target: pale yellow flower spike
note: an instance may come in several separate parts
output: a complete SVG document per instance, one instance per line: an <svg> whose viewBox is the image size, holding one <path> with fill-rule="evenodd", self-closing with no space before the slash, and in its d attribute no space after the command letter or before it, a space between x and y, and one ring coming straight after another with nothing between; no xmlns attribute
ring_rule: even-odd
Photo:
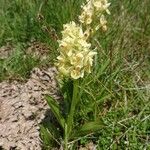
<svg viewBox="0 0 150 150"><path fill-rule="evenodd" d="M86 41L87 37L86 37L84 32L83 32L81 27L75 24L75 22L70 22L72 23L66 24L64 25L64 29L62 32L62 40L58 41L59 43L59 48L60 54L57 58L57 62L56 65L61 75L75 79L83 78L85 73L85 72L90 73L91 73L91 69L93 62L93 58L95 54L96 56L96 52L91 51L90 46L91 48L91 44Z"/></svg>
<svg viewBox="0 0 150 150"><path fill-rule="evenodd" d="M101 28L102 28L103 31L106 31L107 29L107 27L106 22L107 22L104 15L105 13L110 14L110 12L108 8L109 8L110 4L107 0L87 0L85 4L81 7L82 9L81 16L80 14L79 19L80 23L84 25L84 26L88 26L89 27L94 21L98 22L95 20L100 20L100 24L94 24L94 27L93 25L91 26L95 28L92 30L95 30L96 31Z"/></svg>

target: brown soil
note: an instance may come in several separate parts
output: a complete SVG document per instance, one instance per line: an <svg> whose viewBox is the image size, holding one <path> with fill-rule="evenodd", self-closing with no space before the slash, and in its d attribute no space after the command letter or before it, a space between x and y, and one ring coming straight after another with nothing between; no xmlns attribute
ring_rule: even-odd
<svg viewBox="0 0 150 150"><path fill-rule="evenodd" d="M12 44L11 46L8 42L5 46L0 47L0 59L5 59L9 57L12 53L13 51L13 49Z"/></svg>
<svg viewBox="0 0 150 150"><path fill-rule="evenodd" d="M21 150L39 150L43 149L41 147L42 143L40 139L39 125L45 117L45 113L49 108L46 103L44 99L44 95L46 94L50 94L55 97L58 98L57 88L55 80L56 70L55 68L42 69L36 68L32 71L30 79L28 79L26 83L20 83L16 81L10 83L7 81L3 81L0 85L0 148L8 150L12 149Z"/></svg>

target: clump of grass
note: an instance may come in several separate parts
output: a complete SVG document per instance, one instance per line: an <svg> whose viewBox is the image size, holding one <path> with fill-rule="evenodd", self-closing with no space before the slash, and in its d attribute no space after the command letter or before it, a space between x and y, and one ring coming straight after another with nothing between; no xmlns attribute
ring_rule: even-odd
<svg viewBox="0 0 150 150"><path fill-rule="evenodd" d="M0 68L0 81L2 81L6 79L14 79L18 80L29 77L30 73L30 71L36 66L40 66L38 65L42 62L40 60L35 57L33 57L30 55L26 55L24 51L23 52L23 47L21 45L17 45L14 49L14 52L13 50L12 55L5 59L0 60L1 61L0 66L1 70Z"/></svg>
<svg viewBox="0 0 150 150"><path fill-rule="evenodd" d="M82 0L77 1L73 1L67 0L65 1L61 0L56 2L55 0L45 0L41 1L35 0L37 1L29 0L25 1L23 0L17 1L19 0L10 1L12 0L2 0L0 3L0 24L1 28L0 41L0 45L4 45L7 41L11 41L12 43L21 42L25 43L30 40L34 38L34 39L39 40L43 42L51 43L51 38L49 34L50 31L51 32L50 28L52 29L54 28L59 33L62 27L63 26L61 25L75 17L78 12L78 7L82 1ZM49 29L49 31L48 30L44 29Z"/></svg>

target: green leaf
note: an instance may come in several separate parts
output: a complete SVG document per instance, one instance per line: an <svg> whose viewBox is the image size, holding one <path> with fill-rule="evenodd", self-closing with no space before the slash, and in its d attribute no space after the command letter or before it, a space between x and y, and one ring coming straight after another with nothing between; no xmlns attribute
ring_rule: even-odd
<svg viewBox="0 0 150 150"><path fill-rule="evenodd" d="M59 140L62 136L61 137L61 133L58 127L57 129L55 125L54 125L50 122L45 122L41 124L40 127L40 136L43 142L43 146L45 149L46 150L53 147L59 146L61 145Z"/></svg>
<svg viewBox="0 0 150 150"><path fill-rule="evenodd" d="M40 127L40 134L41 138L43 141L44 146L48 147L46 146L52 146L55 142L53 137L51 133L47 131L49 130L42 125Z"/></svg>
<svg viewBox="0 0 150 150"><path fill-rule="evenodd" d="M92 121L94 122L90 122L86 123L78 129L73 132L75 133L73 133L71 138L77 138L81 136L84 136L91 133L98 131L104 127L103 123L99 121Z"/></svg>
<svg viewBox="0 0 150 150"><path fill-rule="evenodd" d="M65 120L62 115L60 111L60 109L59 105L52 97L47 95L46 98L47 102L51 109L57 120L64 130L64 128Z"/></svg>

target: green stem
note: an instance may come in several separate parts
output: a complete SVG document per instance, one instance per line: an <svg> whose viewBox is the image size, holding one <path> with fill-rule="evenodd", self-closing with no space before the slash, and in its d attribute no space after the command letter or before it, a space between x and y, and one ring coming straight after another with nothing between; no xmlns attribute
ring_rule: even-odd
<svg viewBox="0 0 150 150"><path fill-rule="evenodd" d="M67 124L65 124L65 128L64 141L64 150L68 150L68 128Z"/></svg>
<svg viewBox="0 0 150 150"><path fill-rule="evenodd" d="M77 102L78 102L78 80L74 80L73 83L73 94L71 104L70 111L67 119L67 123L65 124L64 137L64 150L68 150L68 144L69 136L71 132L73 126L74 120L73 120L74 118L74 114Z"/></svg>
<svg viewBox="0 0 150 150"><path fill-rule="evenodd" d="M68 121L67 119L68 123L67 121L68 127L68 129L69 135L71 131L73 126L73 122L74 114L77 102L78 102L78 80L74 80L73 83L73 93L71 105L70 112L68 116Z"/></svg>

